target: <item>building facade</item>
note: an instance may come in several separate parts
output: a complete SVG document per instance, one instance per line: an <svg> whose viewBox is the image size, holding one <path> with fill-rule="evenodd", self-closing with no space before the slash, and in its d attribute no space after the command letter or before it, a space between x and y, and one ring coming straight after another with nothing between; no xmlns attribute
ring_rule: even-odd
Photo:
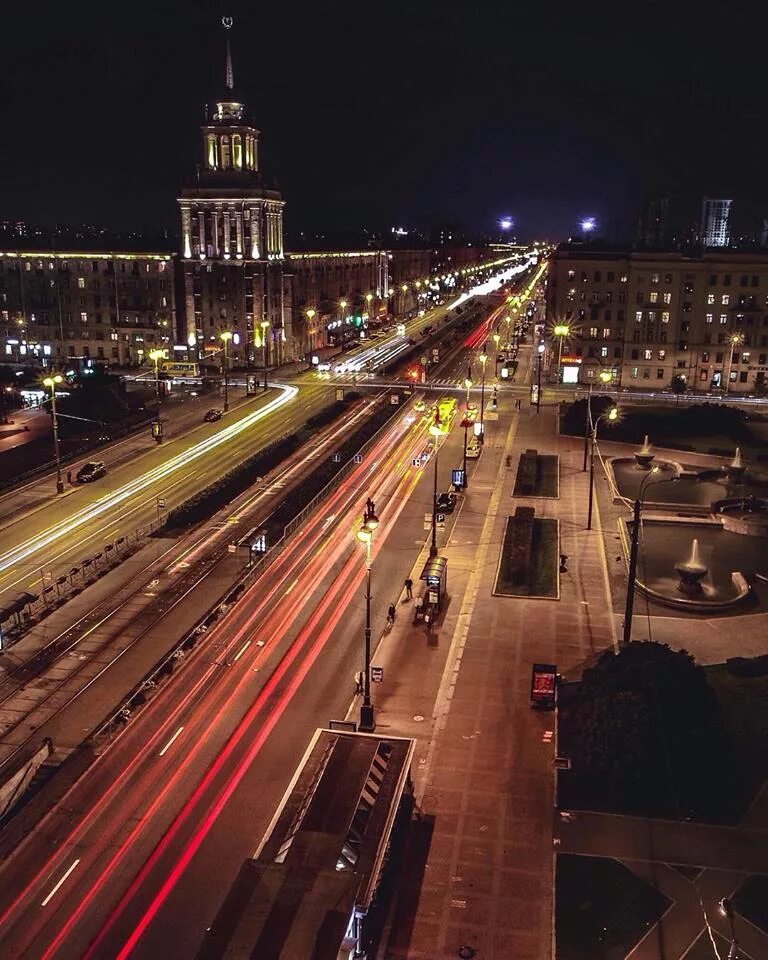
<svg viewBox="0 0 768 960"><path fill-rule="evenodd" d="M660 253L600 250L562 244L550 258L547 286L547 327L566 326L569 332L554 348L553 355L562 351L562 365L578 383L595 383L601 371L610 371L614 385L655 389L670 389L674 377L682 377L690 390L703 391L728 389L731 393L764 393L768 368L768 254L721 250L688 257L678 252Z"/></svg>
<svg viewBox="0 0 768 960"><path fill-rule="evenodd" d="M183 278L183 308L178 339L189 348L189 353L203 359L222 351L221 333L233 334L228 348L234 363L260 363L279 364L298 355L299 346L293 332L291 279L283 248L283 201L280 192L265 182L259 166L259 133L248 116L244 102L235 92L229 46L227 42L225 91L206 109L206 121L200 132L200 161L198 175L183 188L179 200L181 220L181 245L180 268Z"/></svg>
<svg viewBox="0 0 768 960"><path fill-rule="evenodd" d="M59 367L73 361L102 360L116 366L139 366L151 350L171 348L175 335L175 300L173 259L170 253L2 251L0 255L0 360L5 362L38 364L45 367Z"/></svg>

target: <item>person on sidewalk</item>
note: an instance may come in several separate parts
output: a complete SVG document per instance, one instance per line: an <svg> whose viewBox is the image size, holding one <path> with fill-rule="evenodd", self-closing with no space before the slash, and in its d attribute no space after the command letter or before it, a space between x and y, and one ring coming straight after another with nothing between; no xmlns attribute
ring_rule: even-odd
<svg viewBox="0 0 768 960"><path fill-rule="evenodd" d="M412 598L412 594L413 582L409 576L404 583L406 594L405 600L409 602Z"/></svg>
<svg viewBox="0 0 768 960"><path fill-rule="evenodd" d="M67 470L67 474L66 475L67 479L67 483L71 485L72 483L72 474L71 470Z"/></svg>
<svg viewBox="0 0 768 960"><path fill-rule="evenodd" d="M355 675L356 690L356 694L361 696L364 692L364 676L362 671L358 671Z"/></svg>
<svg viewBox="0 0 768 960"><path fill-rule="evenodd" d="M393 625L395 620L396 610L395 606L392 602L388 607L387 622L390 628Z"/></svg>
<svg viewBox="0 0 768 960"><path fill-rule="evenodd" d="M420 596L415 599L414 620L414 624L418 621L421 615L423 604L423 597Z"/></svg>

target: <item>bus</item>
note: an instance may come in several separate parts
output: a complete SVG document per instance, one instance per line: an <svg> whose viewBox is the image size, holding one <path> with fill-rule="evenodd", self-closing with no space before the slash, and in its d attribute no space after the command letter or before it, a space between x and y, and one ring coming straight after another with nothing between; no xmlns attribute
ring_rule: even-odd
<svg viewBox="0 0 768 960"><path fill-rule="evenodd" d="M457 413L458 408L456 399L453 397L446 397L439 401L437 406L440 422L444 430L449 429Z"/></svg>
<svg viewBox="0 0 768 960"><path fill-rule="evenodd" d="M199 363L190 361L183 361L169 360L163 362L160 367L160 372L170 377L177 378L200 378L200 367Z"/></svg>

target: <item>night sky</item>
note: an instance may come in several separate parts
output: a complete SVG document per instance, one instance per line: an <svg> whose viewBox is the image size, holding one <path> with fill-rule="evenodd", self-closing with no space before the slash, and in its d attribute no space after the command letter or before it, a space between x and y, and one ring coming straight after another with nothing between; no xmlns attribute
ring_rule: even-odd
<svg viewBox="0 0 768 960"><path fill-rule="evenodd" d="M195 170L202 105L223 89L223 12L236 18L232 37L236 85L262 132L262 166L284 190L289 232L455 223L472 230L491 230L500 214L512 214L522 237L566 237L582 215L596 215L606 238L629 231L643 199L685 189L741 199L743 206L767 216L766 157L768 106L763 5L644 0L639 3L538 3L438 0L373 2L210 2L169 0L107 3L44 1L4 6L0 94L4 134L0 162L0 216L50 224L92 222L111 227L176 227L176 191Z"/></svg>

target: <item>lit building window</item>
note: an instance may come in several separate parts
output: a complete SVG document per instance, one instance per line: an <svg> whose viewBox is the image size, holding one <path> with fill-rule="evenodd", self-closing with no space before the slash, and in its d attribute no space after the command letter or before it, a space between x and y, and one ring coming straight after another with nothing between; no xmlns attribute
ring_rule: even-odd
<svg viewBox="0 0 768 960"><path fill-rule="evenodd" d="M670 312L668 311L662 311L661 314L661 319L662 323L669 323L670 319Z"/></svg>
<svg viewBox="0 0 768 960"><path fill-rule="evenodd" d="M88 318L87 314L88 313L84 311L80 313L80 318L83 323L87 323Z"/></svg>
<svg viewBox="0 0 768 960"><path fill-rule="evenodd" d="M727 320L728 320L727 314L720 314L719 320L720 324L727 324Z"/></svg>
<svg viewBox="0 0 768 960"><path fill-rule="evenodd" d="M620 282L623 283L627 283L628 281L628 277L625 273L620 276Z"/></svg>
<svg viewBox="0 0 768 960"><path fill-rule="evenodd" d="M233 165L235 169L242 169L243 162L242 147L242 139L240 134L233 134L232 141Z"/></svg>
<svg viewBox="0 0 768 960"><path fill-rule="evenodd" d="M80 289L84 289L86 285L85 283L85 279L82 277L78 277L78 282L77 280L78 288Z"/></svg>
<svg viewBox="0 0 768 960"><path fill-rule="evenodd" d="M222 169L229 169L230 167L231 154L230 145L230 140L228 135L222 135L220 143L221 165Z"/></svg>
<svg viewBox="0 0 768 960"><path fill-rule="evenodd" d="M665 292L663 295L663 301L666 305L671 303L672 295L670 292Z"/></svg>
<svg viewBox="0 0 768 960"><path fill-rule="evenodd" d="M707 313L705 319L706 319L706 323L711 324L713 321L713 314L711 313Z"/></svg>
<svg viewBox="0 0 768 960"><path fill-rule="evenodd" d="M598 335L598 328L596 327L590 327L589 330L589 335L591 339L596 339Z"/></svg>
<svg viewBox="0 0 768 960"><path fill-rule="evenodd" d="M607 358L608 354L608 348L604 346L605 347L601 347L601 349L600 354L602 358Z"/></svg>
<svg viewBox="0 0 768 960"><path fill-rule="evenodd" d="M659 273L652 273L650 279L652 284L658 284L660 281L660 277Z"/></svg>
<svg viewBox="0 0 768 960"><path fill-rule="evenodd" d="M666 356L666 351L664 350L659 350L658 353L658 357L659 361L664 361Z"/></svg>
<svg viewBox="0 0 768 960"><path fill-rule="evenodd" d="M636 322L641 322L643 316L642 311L636 311L635 318L636 316Z"/></svg>
<svg viewBox="0 0 768 960"><path fill-rule="evenodd" d="M652 358L652 350L650 349L645 349L644 352L644 359L647 360L651 360Z"/></svg>
<svg viewBox="0 0 768 960"><path fill-rule="evenodd" d="M714 304L715 302L715 297L714 293L709 293L707 296L707 303L710 304Z"/></svg>
<svg viewBox="0 0 768 960"><path fill-rule="evenodd" d="M208 167L211 169L216 169L217 165L216 142L216 138L214 134L209 134L207 137L207 157Z"/></svg>
<svg viewBox="0 0 768 960"><path fill-rule="evenodd" d="M611 329L609 328L603 328L602 335L604 340L605 339L610 339L611 335Z"/></svg>
<svg viewBox="0 0 768 960"><path fill-rule="evenodd" d="M658 301L658 292L656 291L652 291L649 295L649 299L651 303L657 303Z"/></svg>
<svg viewBox="0 0 768 960"><path fill-rule="evenodd" d="M730 301L730 295L728 294L723 294L721 298L721 304L724 305L729 305Z"/></svg>

